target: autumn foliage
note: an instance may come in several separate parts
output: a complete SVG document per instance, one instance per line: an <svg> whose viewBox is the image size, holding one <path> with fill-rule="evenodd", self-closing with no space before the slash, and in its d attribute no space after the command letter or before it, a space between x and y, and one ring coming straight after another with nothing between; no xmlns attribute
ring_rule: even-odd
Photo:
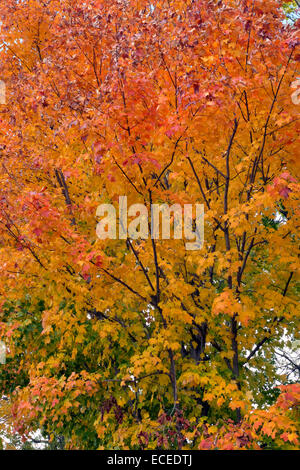
<svg viewBox="0 0 300 470"><path fill-rule="evenodd" d="M7 345L7 363L0 366L0 391L11 398L14 427L25 438L31 430L42 429L50 436L63 435L68 449L151 449L155 448L222 449L299 448L299 384L290 384L276 374L273 361L274 348L298 337L299 221L299 107L293 103L291 85L299 74L298 21L286 23L281 0L154 0L92 0L86 3L73 0L11 0L1 4L0 79L6 83L6 104L0 105L0 337ZM112 203L117 207L119 195L127 195L129 203L205 204L205 241L202 250L186 251L184 240L99 240L96 235L96 209L100 203ZM271 382L272 399L265 387Z"/></svg>

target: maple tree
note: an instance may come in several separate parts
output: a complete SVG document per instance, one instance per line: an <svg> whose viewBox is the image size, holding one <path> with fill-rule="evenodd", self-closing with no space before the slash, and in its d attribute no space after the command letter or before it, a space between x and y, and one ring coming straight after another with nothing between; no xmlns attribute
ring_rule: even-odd
<svg viewBox="0 0 300 470"><path fill-rule="evenodd" d="M298 336L297 286L298 274L299 185L297 179L299 168L299 108L291 101L291 83L297 79L299 56L297 30L300 22L286 23L282 0L199 0L195 1L93 0L85 3L74 0L12 0L1 7L1 79L6 83L6 104L1 104L0 219L0 335L7 347L7 363L0 368L0 391L10 397L14 428L24 437L37 428L54 438L63 435L67 448L147 448L225 449L298 448L299 385L284 382L268 401L262 385L276 376L272 353ZM129 204L205 204L205 238L202 250L186 251L184 240L100 240L96 234L96 210L100 203L118 203L119 195L127 195Z"/></svg>

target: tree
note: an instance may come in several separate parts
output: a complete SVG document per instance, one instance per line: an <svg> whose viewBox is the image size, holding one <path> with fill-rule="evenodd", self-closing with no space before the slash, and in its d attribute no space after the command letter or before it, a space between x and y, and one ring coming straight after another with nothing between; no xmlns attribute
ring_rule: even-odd
<svg viewBox="0 0 300 470"><path fill-rule="evenodd" d="M11 0L1 9L1 47L2 79L6 84L6 105L1 105L1 199L0 203L1 337L7 344L7 364L1 367L1 389L11 397L15 430L24 435L37 428L51 436L62 435L68 448L297 448L296 405L300 394L296 384L283 387L276 406L253 408L258 390L255 368L271 379L275 372L272 364L273 350L284 346L284 336L297 337L298 226L299 110L291 98L299 60L297 33L298 21L286 25L280 0L110 1L93 0L82 4L74 0L22 1ZM128 205L135 204L205 204L205 238L202 250L186 251L184 239L98 239L96 211L100 203L113 203L117 209L119 196L128 196Z"/></svg>
<svg viewBox="0 0 300 470"><path fill-rule="evenodd" d="M289 350L283 349L275 350L275 354L278 362L278 368L283 371L289 380L290 378L295 381L299 380L300 370L299 342L297 340L292 346Z"/></svg>
<svg viewBox="0 0 300 470"><path fill-rule="evenodd" d="M284 3L283 7L288 20L293 21L295 21L298 17L299 19L299 10L300 4L299 0L295 0L291 1Z"/></svg>

